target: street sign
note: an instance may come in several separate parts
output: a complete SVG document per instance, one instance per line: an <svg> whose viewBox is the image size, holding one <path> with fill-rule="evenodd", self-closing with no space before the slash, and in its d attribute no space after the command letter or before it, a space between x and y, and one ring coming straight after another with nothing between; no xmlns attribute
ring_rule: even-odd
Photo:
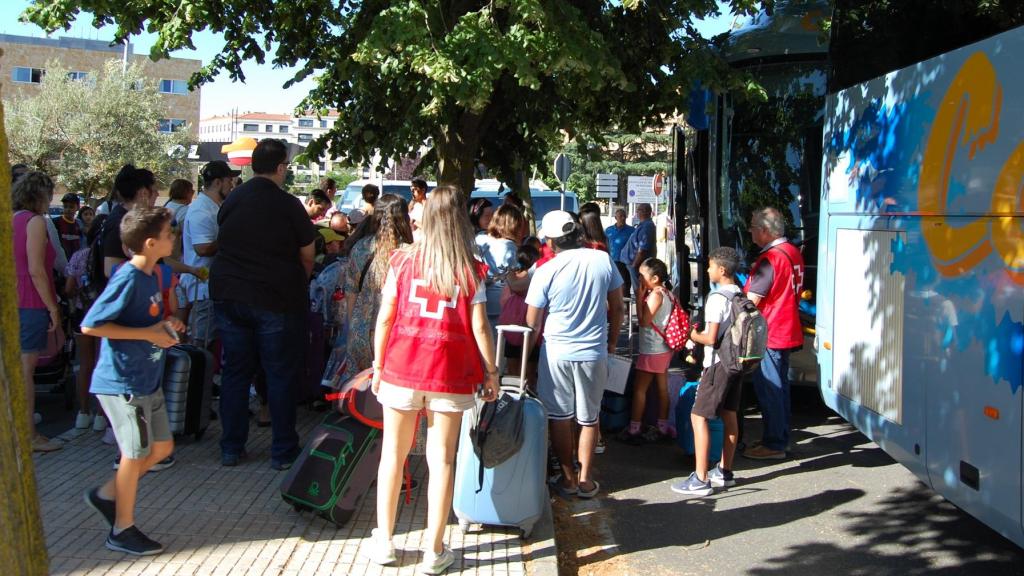
<svg viewBox="0 0 1024 576"><path fill-rule="evenodd" d="M632 203L656 203L658 199L654 194L653 185L654 178L650 176L629 176L627 179L627 202Z"/></svg>
<svg viewBox="0 0 1024 576"><path fill-rule="evenodd" d="M598 173L596 177L596 196L599 198L618 198L618 176L615 174L602 174Z"/></svg>
<svg viewBox="0 0 1024 576"><path fill-rule="evenodd" d="M660 197L663 191L664 175L663 173L659 173L654 176L653 183L653 192L656 197Z"/></svg>
<svg viewBox="0 0 1024 576"><path fill-rule="evenodd" d="M554 169L556 177L564 186L571 172L571 164L569 159L563 154L559 154L554 161Z"/></svg>

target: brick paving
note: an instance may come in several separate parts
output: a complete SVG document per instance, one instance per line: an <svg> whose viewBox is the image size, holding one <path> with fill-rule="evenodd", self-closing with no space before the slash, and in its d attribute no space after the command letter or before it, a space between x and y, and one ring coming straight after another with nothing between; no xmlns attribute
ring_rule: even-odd
<svg viewBox="0 0 1024 576"><path fill-rule="evenodd" d="M339 528L309 513L298 513L280 498L279 485L286 473L269 469L270 429L252 427L247 449L250 456L234 469L219 466L219 425L215 421L199 443L187 437L176 442L176 466L141 479L136 516L138 527L165 546L163 554L147 557L135 557L105 549L104 542L108 530L102 519L82 501L84 491L109 479L116 448L102 443L100 432L71 430L61 437L68 443L62 451L34 456L51 575L135 574L144 575L414 575L426 517L426 466L422 458L413 458L412 472L421 481L409 505L401 503L394 542L399 551L399 566L383 568L369 563L358 552L375 523L375 490L368 492L352 521ZM529 544L521 541L517 530L489 527L462 535L452 515L446 540L459 558L448 573L505 576L555 574L554 543L550 524L539 526ZM304 439L324 415L299 408L299 433Z"/></svg>

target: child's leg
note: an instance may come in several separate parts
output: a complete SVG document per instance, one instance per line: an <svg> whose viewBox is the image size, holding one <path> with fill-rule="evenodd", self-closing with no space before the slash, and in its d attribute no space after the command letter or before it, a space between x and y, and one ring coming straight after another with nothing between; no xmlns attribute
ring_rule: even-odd
<svg viewBox="0 0 1024 576"><path fill-rule="evenodd" d="M89 389L95 362L95 347L96 339L92 337L80 334L75 336L76 346L79 368L76 384L76 389L79 408L79 412L85 414L89 414Z"/></svg>
<svg viewBox="0 0 1024 576"><path fill-rule="evenodd" d="M695 413L691 413L691 423L693 431L695 454L695 471L698 478L702 481L707 481L709 440L709 430L707 419Z"/></svg>
<svg viewBox="0 0 1024 576"><path fill-rule="evenodd" d="M153 441L149 455L142 459L130 458L123 454L121 458L119 468L112 479L100 489L99 494L101 498L114 500L116 504L116 518L114 526L115 530L122 530L134 525L134 511L139 480L153 465L173 454L173 440ZM109 493L113 493L113 498L108 498Z"/></svg>
<svg viewBox="0 0 1024 576"><path fill-rule="evenodd" d="M723 409L721 415L725 430L721 463L721 468L728 470L732 470L732 466L738 439L738 427L737 414L735 411Z"/></svg>
<svg viewBox="0 0 1024 576"><path fill-rule="evenodd" d="M633 397L631 409L631 415L629 431L630 435L639 433L640 425L643 415L645 409L647 390L655 374L641 370L636 370L633 386Z"/></svg>
<svg viewBox="0 0 1024 576"><path fill-rule="evenodd" d="M425 549L437 554L442 552L444 534L452 505L454 484L454 465L463 412L435 412L428 409L428 434L426 450L426 457L429 473L428 490L427 539Z"/></svg>
<svg viewBox="0 0 1024 576"><path fill-rule="evenodd" d="M657 425L659 432L663 435L669 435L671 432L668 420L669 416L669 408L670 404L668 390L668 377L667 372L662 372L655 375L659 404ZM674 437L674 432L671 433Z"/></svg>
<svg viewBox="0 0 1024 576"><path fill-rule="evenodd" d="M385 406L382 451L378 472L377 489L377 523L379 537L390 539L393 533L405 461L412 444L418 410L398 410Z"/></svg>

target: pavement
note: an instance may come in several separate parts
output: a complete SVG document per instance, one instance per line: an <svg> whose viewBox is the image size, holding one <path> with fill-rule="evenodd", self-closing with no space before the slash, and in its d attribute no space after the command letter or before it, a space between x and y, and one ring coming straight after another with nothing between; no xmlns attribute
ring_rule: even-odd
<svg viewBox="0 0 1024 576"><path fill-rule="evenodd" d="M794 433L791 459L775 463L736 458L737 485L707 498L689 498L670 492L669 484L690 475L694 461L672 443L632 447L610 439L606 453L597 457L596 475L605 490L606 497L592 501L561 501L555 507L559 552L572 573L595 575L801 575L842 574L867 575L1024 574L1024 551L938 496L873 443L823 405L815 388L794 391ZM760 438L760 420L753 409L746 414L746 438Z"/></svg>
<svg viewBox="0 0 1024 576"><path fill-rule="evenodd" d="M59 437L68 442L62 451L35 455L36 478L52 575L142 574L147 575L410 575L419 560L426 515L426 465L422 458L412 459L412 474L421 481L408 506L401 503L394 542L399 551L398 567L381 568L360 557L360 548L375 525L375 490L369 491L352 520L340 528L308 513L299 514L280 498L279 486L286 473L269 469L269 429L252 427L248 447L250 458L232 469L219 466L219 427L214 421L201 441L183 439L177 442L175 467L146 475L140 482L136 519L141 530L166 546L162 555L135 557L105 549L104 542L108 529L101 517L82 502L83 491L109 479L116 448L102 444L100 432L70 430ZM448 573L487 576L554 576L556 570L553 531L550 515L536 527L529 543L521 540L516 529L474 527L464 536L452 515L446 540L459 558ZM299 436L306 437L325 414L299 408Z"/></svg>

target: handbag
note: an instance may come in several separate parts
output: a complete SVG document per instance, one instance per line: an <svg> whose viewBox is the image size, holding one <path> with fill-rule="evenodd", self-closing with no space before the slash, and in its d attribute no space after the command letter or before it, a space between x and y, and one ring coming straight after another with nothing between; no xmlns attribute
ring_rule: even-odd
<svg viewBox="0 0 1024 576"><path fill-rule="evenodd" d="M683 349L687 341L690 330L690 323L689 318L685 311L681 308L673 295L669 292L665 291L672 304L672 309L665 324L664 330L659 329L657 325L653 322L651 324L652 329L661 337L669 348L673 351L678 351Z"/></svg>

